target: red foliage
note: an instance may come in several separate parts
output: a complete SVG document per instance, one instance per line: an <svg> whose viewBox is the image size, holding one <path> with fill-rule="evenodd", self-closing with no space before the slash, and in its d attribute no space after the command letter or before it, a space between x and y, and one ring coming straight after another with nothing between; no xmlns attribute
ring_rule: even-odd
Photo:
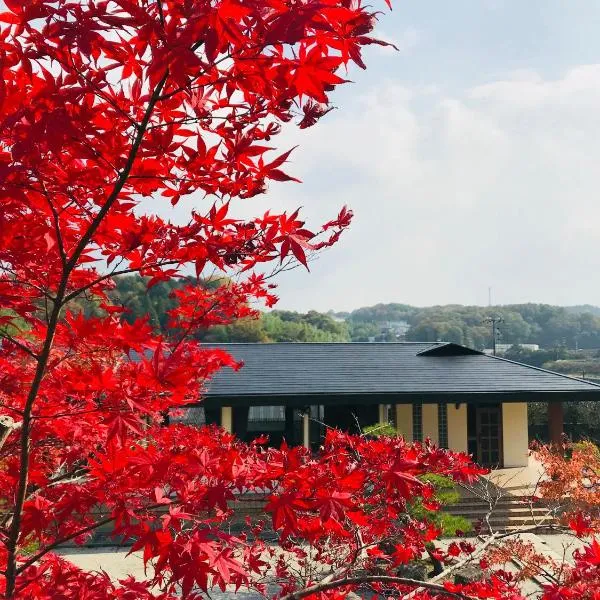
<svg viewBox="0 0 600 600"><path fill-rule="evenodd" d="M315 233L308 230L296 212L240 219L231 202L265 192L268 181L295 180L285 172L291 150L279 154L271 144L284 123L295 119L304 126L305 106L322 105L312 122L327 112L328 93L343 80L336 72L352 61L361 64L361 48L374 24L374 15L359 4L342 0L297 3L280 0L125 0L118 2L32 0L6 3L9 11L0 15L0 301L0 388L1 412L19 424L3 443L1 473L3 568L8 595L22 588L33 590L35 581L84 577L45 554L42 565L23 568L23 547L33 541L44 550L65 538L84 539L100 505L110 511L120 531L133 536L127 524L142 517L151 496L155 504L166 502L166 488L150 484L150 468L178 462L169 452L152 465L139 449L141 441L165 433L156 429L170 408L198 401L206 380L222 366L238 367L225 353L201 348L194 332L255 314L251 302L275 303L269 271L308 261L309 255L336 242L352 215L346 211ZM148 286L192 271L199 280L214 271L228 278L222 286L202 286L197 279L177 292L169 337L156 337L144 320L127 325L105 296L115 274L135 272L148 277ZM190 539L188 562L210 554L216 579L229 580L231 558L218 540L206 541L198 531ZM150 201L174 204L191 195L205 198L182 226L152 214ZM226 510L226 485L220 484L204 499L190 486L180 490L182 497L194 497L195 508ZM80 312L82 296L92 296L106 314L100 318L85 318ZM141 519L138 535L159 547L171 533L157 534ZM190 567L181 556L178 565L169 557L168 567L188 588ZM167 533L185 516L180 507L170 504ZM116 473L130 460L142 462L117 484Z"/></svg>
<svg viewBox="0 0 600 600"><path fill-rule="evenodd" d="M600 587L600 544L595 537L600 534L600 450L592 443L584 442L577 444L566 444L560 446L535 448L537 457L544 464L546 476L538 485L538 494L544 501L557 508L563 523L571 532L573 536L586 540L586 545L574 555L574 563L560 569L560 575L555 583L546 587L544 600L568 600L572 598L587 600L598 600Z"/></svg>
<svg viewBox="0 0 600 600"><path fill-rule="evenodd" d="M367 440L332 431L316 456L301 448L266 449L257 444L245 445L216 428L163 427L167 411L199 400L206 381L221 367L239 368L226 353L201 347L193 334L201 329L253 315L252 302L275 303L269 272L300 263L306 266L312 254L335 243L353 216L346 208L316 231L307 228L297 212L240 219L235 203L265 192L269 181L294 181L286 166L291 151L279 153L270 145L285 123L296 119L300 129L313 125L330 110L329 93L345 79L339 74L352 62L363 68L361 46L378 42L369 36L376 16L358 0L8 0L0 19L0 411L4 435L0 436L0 591L6 598L121 599L192 597L212 586L265 590L268 577L277 581L280 595L313 588L316 565L336 571L339 579L308 595L342 598L360 583L348 578L360 571L393 573L395 566L419 555L438 532L431 524L407 517L406 502L422 496L431 507L431 490L416 478L427 471L467 480L479 472L465 456L396 439ZM135 272L148 277L148 285L186 274L191 284L177 291L169 335L157 336L145 320L127 324L106 296L115 275ZM148 580L112 582L105 574L85 573L52 552L64 541L83 542L103 524L133 543L148 565ZM227 532L233 505L249 494L261 496L278 538L275 546L261 539L262 524L252 522L237 536ZM512 582L496 574L463 590L477 597L517 597ZM174 205L191 195L198 200L185 225L172 223L149 210L158 203ZM103 308L103 317L86 317L81 310L84 297ZM411 586L401 581L377 582L378 589L399 592ZM590 569L597 568L594 546L580 560ZM443 588L416 591L416 597L447 596ZM202 284L215 272L226 278L221 286Z"/></svg>

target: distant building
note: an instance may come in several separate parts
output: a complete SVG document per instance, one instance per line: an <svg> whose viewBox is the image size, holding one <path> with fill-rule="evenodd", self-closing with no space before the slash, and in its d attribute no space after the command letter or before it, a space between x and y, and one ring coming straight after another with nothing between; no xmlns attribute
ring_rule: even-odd
<svg viewBox="0 0 600 600"><path fill-rule="evenodd" d="M382 327L382 333L385 334L391 333L397 340L402 340L405 338L406 334L410 328L410 324L406 321L387 321Z"/></svg>
<svg viewBox="0 0 600 600"><path fill-rule="evenodd" d="M345 321L347 320L343 317L333 314L331 315L329 315L333 321L341 323L347 322Z"/></svg>
<svg viewBox="0 0 600 600"><path fill-rule="evenodd" d="M496 353L499 355L505 354L508 351L514 346L518 346L523 349L530 351L539 351L540 348L538 344L496 344ZM493 349L486 349L482 351L486 354L491 355L493 354Z"/></svg>

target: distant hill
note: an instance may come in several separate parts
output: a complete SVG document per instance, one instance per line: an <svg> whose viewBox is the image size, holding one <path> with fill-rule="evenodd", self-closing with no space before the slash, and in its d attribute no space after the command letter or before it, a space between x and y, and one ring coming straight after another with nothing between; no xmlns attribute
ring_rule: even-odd
<svg viewBox="0 0 600 600"><path fill-rule="evenodd" d="M517 304L491 307L452 305L417 307L402 303L380 303L347 312L330 311L326 313L311 311L304 313L280 310L264 313L259 320L243 320L228 326L219 326L199 334L202 339L218 342L253 341L257 342L274 341L298 342L307 341L331 342L336 341L446 341L467 345L478 349L489 348L493 342L490 324L486 320L492 315L501 317L502 321L498 326L498 341L504 344L538 344L542 349L551 350L556 361L557 349L600 349L600 307L591 305L563 307L544 304ZM116 278L116 287L110 293L111 299L129 310L124 317L130 321L145 316L157 330L167 331L169 326L167 312L174 307L173 289L183 285L180 281L158 284L147 291L145 281L136 275ZM80 306L83 311L98 311L97 303L89 302ZM214 286L211 282L202 282L197 285Z"/></svg>
<svg viewBox="0 0 600 600"><path fill-rule="evenodd" d="M498 326L498 341L507 344L537 344L543 348L585 349L600 348L600 307L589 305L566 307L532 303L497 306L493 307L450 305L419 307L398 303L380 304L368 307L362 307L344 315L349 326L352 339L358 341L373 340L389 340L400 337L410 341L448 341L467 345L479 349L492 346L491 326L486 320L491 316L500 316L503 320Z"/></svg>
<svg viewBox="0 0 600 600"><path fill-rule="evenodd" d="M600 317L600 307L598 306L587 304L582 305L568 306L564 308L568 312L574 314L578 314L589 313L594 315Z"/></svg>

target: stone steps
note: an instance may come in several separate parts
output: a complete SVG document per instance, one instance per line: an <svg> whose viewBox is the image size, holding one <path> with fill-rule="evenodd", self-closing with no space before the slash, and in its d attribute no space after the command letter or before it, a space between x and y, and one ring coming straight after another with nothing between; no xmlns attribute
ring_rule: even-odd
<svg viewBox="0 0 600 600"><path fill-rule="evenodd" d="M505 495L494 500L493 508L489 518L490 525L497 530L511 530L543 524L548 526L555 522L554 517L549 518L549 508L539 503L531 504L517 496ZM450 514L463 517L472 522L476 529L479 522L483 524L486 517L490 512L489 502L472 494L463 496L458 503L443 509Z"/></svg>

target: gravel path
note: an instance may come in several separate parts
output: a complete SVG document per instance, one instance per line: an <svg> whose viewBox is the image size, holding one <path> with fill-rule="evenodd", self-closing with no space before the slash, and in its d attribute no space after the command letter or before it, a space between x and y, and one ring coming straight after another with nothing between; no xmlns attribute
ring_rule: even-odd
<svg viewBox="0 0 600 600"><path fill-rule="evenodd" d="M140 553L128 554L128 550L121 547L103 547L101 548L66 548L60 551L61 555L83 569L91 571L105 571L115 580L121 579L131 575L140 580L145 577L142 557ZM583 546L583 542L567 535L538 535L528 534L521 537L532 542L540 551L558 560L565 557L568 562L572 561L573 552ZM234 598L241 600L255 600L263 597L256 593L227 591L223 593L217 589L211 591L211 597L216 600L224 600ZM541 589L540 584L529 580L524 586L523 593L532 598L537 597Z"/></svg>

